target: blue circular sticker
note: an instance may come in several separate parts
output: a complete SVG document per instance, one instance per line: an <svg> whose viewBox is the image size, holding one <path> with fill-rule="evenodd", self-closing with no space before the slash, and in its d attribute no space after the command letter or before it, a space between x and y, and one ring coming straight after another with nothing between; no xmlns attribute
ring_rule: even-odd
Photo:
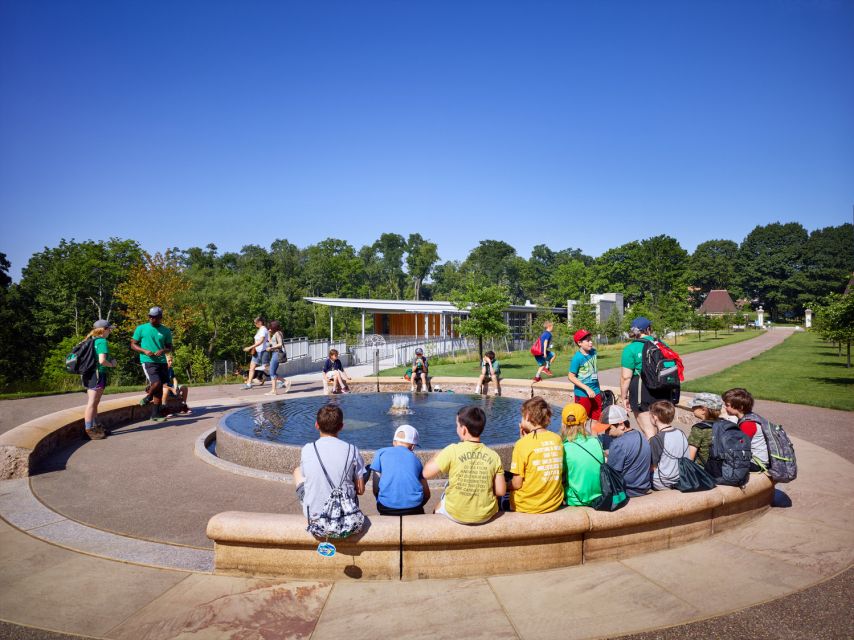
<svg viewBox="0 0 854 640"><path fill-rule="evenodd" d="M317 550L318 554L324 557L331 557L335 555L336 551L336 547L331 543L327 542L323 542L318 545Z"/></svg>

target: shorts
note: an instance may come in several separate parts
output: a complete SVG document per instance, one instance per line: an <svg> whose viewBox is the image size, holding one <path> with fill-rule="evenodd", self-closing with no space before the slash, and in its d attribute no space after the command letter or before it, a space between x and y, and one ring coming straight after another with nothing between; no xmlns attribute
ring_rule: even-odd
<svg viewBox="0 0 854 640"><path fill-rule="evenodd" d="M158 363L146 362L142 364L149 383L153 385L161 383L168 383L168 367L166 363Z"/></svg>
<svg viewBox="0 0 854 640"><path fill-rule="evenodd" d="M266 364L270 362L271 355L269 351L263 351L252 356L252 362L257 366Z"/></svg>
<svg viewBox="0 0 854 640"><path fill-rule="evenodd" d="M574 398L574 402L584 407L589 417L594 420L598 421L601 416L602 410L602 397L600 393L591 398L585 394L584 396L580 396L576 395Z"/></svg>
<svg viewBox="0 0 854 640"><path fill-rule="evenodd" d="M541 356L535 356L535 360L540 366L544 366L548 365L549 361L554 357L554 352L548 351L545 355Z"/></svg>
<svg viewBox="0 0 854 640"><path fill-rule="evenodd" d="M380 515L392 516L413 515L423 515L424 511L423 506L426 500L420 505L407 508L395 508L387 507L378 500L376 502L377 509Z"/></svg>
<svg viewBox="0 0 854 640"><path fill-rule="evenodd" d="M329 371L324 374L325 375L327 380L334 380L335 374L337 370L334 370L334 369Z"/></svg>
<svg viewBox="0 0 854 640"><path fill-rule="evenodd" d="M98 371L97 366L90 374L81 376L82 386L88 390L103 390L106 385L106 373Z"/></svg>
<svg viewBox="0 0 854 640"><path fill-rule="evenodd" d="M446 517L450 520L457 523L465 525L477 525L484 524L490 521L495 516L491 516L483 521L477 522L464 522L457 520L448 514L448 513L445 509L445 498L444 493L438 505L435 510L435 514L440 514Z"/></svg>
<svg viewBox="0 0 854 640"><path fill-rule="evenodd" d="M679 390L668 390L653 392L648 389L642 384L638 375L634 375L631 380L629 387L629 403L633 412L639 413L643 413L648 411L651 404L659 400L667 400L674 403L678 402L679 396Z"/></svg>

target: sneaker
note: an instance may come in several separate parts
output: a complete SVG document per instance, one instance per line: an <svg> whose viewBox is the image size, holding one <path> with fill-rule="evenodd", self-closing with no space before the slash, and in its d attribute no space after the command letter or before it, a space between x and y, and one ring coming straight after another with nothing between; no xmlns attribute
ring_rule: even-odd
<svg viewBox="0 0 854 640"><path fill-rule="evenodd" d="M166 421L166 416L165 416L159 415L161 416L156 416L151 418L152 423L153 422L160 423Z"/></svg>
<svg viewBox="0 0 854 640"><path fill-rule="evenodd" d="M536 383L541 381L541 378L539 376L535 376L533 379L533 382Z"/></svg>
<svg viewBox="0 0 854 640"><path fill-rule="evenodd" d="M273 390L269 391L262 395L272 396L274 396L278 395L277 391Z"/></svg>
<svg viewBox="0 0 854 640"><path fill-rule="evenodd" d="M107 435L103 428L97 425L85 430L87 436L92 440L97 440L104 439Z"/></svg>
<svg viewBox="0 0 854 640"><path fill-rule="evenodd" d="M542 373L543 373L548 376L552 376L554 375L549 368L544 368Z"/></svg>
<svg viewBox="0 0 854 640"><path fill-rule="evenodd" d="M139 402L139 406L145 406L152 402L150 397L146 395Z"/></svg>
<svg viewBox="0 0 854 640"><path fill-rule="evenodd" d="M349 388L346 388L342 390L341 393L346 394L352 393L351 392Z"/></svg>
<svg viewBox="0 0 854 640"><path fill-rule="evenodd" d="M243 385L242 389L247 390L252 389L252 385L248 383L247 383Z"/></svg>
<svg viewBox="0 0 854 640"><path fill-rule="evenodd" d="M291 388L292 384L290 380L285 380L285 393L289 392Z"/></svg>

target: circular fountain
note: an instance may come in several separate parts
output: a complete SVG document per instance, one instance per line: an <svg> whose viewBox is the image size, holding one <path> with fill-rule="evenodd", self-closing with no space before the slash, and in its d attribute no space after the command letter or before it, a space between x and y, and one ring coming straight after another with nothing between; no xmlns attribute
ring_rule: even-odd
<svg viewBox="0 0 854 640"><path fill-rule="evenodd" d="M519 433L521 399L450 393L422 394L355 393L347 395L292 398L250 406L230 412L221 419L217 428L216 455L222 459L259 470L289 474L299 463L301 446L318 438L314 420L318 409L325 404L337 404L344 412L344 428L340 434L341 439L356 444L370 463L376 449L391 446L393 434L400 424L410 424L419 430L421 448L415 451L423 461L429 459L435 451L458 440L455 417L461 407L473 404L483 409L488 420L481 441L497 450L506 464ZM550 429L557 432L560 427L559 410L554 406L554 415Z"/></svg>

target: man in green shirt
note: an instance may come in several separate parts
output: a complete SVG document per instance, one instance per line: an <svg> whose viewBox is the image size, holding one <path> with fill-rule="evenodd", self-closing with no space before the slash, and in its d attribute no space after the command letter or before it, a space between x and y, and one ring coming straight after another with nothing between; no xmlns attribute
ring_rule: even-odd
<svg viewBox="0 0 854 640"><path fill-rule="evenodd" d="M131 340L131 350L138 352L147 379L149 383L148 394L151 398L152 408L151 419L156 422L163 422L166 418L161 413L162 391L163 384L168 382L168 367L165 354L172 351L172 335L171 330L161 325L162 317L162 309L156 306L149 309L149 322L136 327Z"/></svg>
<svg viewBox="0 0 854 640"><path fill-rule="evenodd" d="M642 432L647 440L657 434L657 429L653 426L649 411L650 405L659 400L672 400L672 392L668 390L654 392L643 385L640 377L643 361L642 356L644 345L643 341L653 341L651 321L644 317L638 317L632 321L629 336L632 341L623 349L621 357L621 397L624 408L632 411Z"/></svg>

